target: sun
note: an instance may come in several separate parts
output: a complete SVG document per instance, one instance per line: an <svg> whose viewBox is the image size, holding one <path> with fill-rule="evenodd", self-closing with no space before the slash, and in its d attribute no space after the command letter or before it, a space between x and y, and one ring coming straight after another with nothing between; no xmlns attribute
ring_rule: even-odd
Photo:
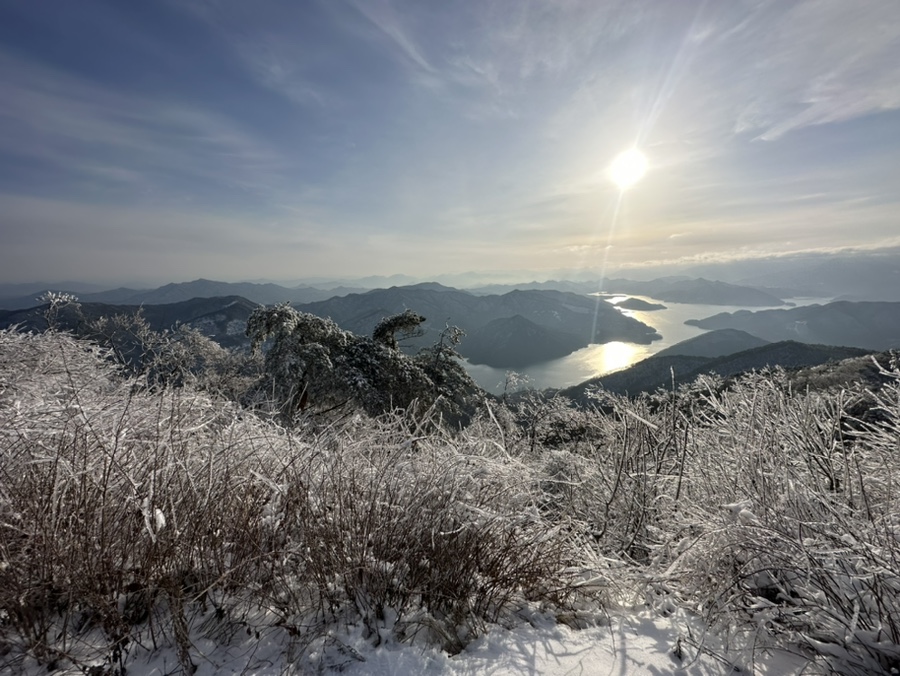
<svg viewBox="0 0 900 676"><path fill-rule="evenodd" d="M623 191L631 187L635 184L645 175L648 163L645 155L639 150L632 148L617 155L609 167L608 174L611 180Z"/></svg>

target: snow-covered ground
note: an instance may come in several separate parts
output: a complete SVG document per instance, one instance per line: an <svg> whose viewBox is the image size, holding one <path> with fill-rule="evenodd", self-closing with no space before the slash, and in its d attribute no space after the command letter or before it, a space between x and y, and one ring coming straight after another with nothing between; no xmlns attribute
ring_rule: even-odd
<svg viewBox="0 0 900 676"><path fill-rule="evenodd" d="M754 665L745 662L715 655L715 651L699 651L693 641L679 632L670 621L639 615L614 617L608 626L576 630L558 624L526 625L510 630L498 628L472 643L464 652L456 656L404 646L387 646L362 654L366 662L354 662L345 669L344 674L382 676L404 674L473 676L487 673L493 676L518 675L564 676L580 675L673 674L711 675L739 673L776 674L798 673L805 662L784 654ZM680 645L681 657L676 656Z"/></svg>
<svg viewBox="0 0 900 676"><path fill-rule="evenodd" d="M454 657L434 647L394 642L383 632L386 641L376 648L361 627L348 627L319 639L303 651L278 626L258 632L245 630L233 635L226 645L195 633L192 637L191 659L197 668L196 675L231 674L257 675L304 674L343 674L347 676L470 676L483 675L500 676L650 675L679 674L702 676L735 674L782 675L810 673L811 664L803 656L782 651L723 649L721 640L703 633L701 625L679 614L676 618L658 618L648 611L623 613L606 617L602 625L576 630L539 615L513 629L494 627ZM164 676L182 672L175 647L148 651L133 646L121 664L130 676ZM0 660L0 674L48 674L48 666L22 662L3 668ZM84 663L79 667L57 664L52 674L83 674ZM117 674L107 662L103 674Z"/></svg>
<svg viewBox="0 0 900 676"><path fill-rule="evenodd" d="M472 643L461 654L451 657L443 652L396 644L368 650L361 648L358 655L366 661L348 659L342 673L357 676L396 676L402 674L472 676L486 674L493 676L534 675L542 676L672 674L713 675L742 673L779 675L798 674L810 664L802 656L785 653L757 653L755 660L750 651L740 651L736 654L722 655L717 641L688 629L688 622L653 617L648 613L629 613L610 617L605 625L576 630L549 620L536 620L509 630L497 627Z"/></svg>

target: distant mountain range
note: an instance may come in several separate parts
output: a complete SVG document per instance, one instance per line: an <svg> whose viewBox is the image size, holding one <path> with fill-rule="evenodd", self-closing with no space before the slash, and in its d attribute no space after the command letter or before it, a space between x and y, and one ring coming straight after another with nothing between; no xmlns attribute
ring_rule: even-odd
<svg viewBox="0 0 900 676"><path fill-rule="evenodd" d="M25 291L22 295L0 298L0 309L26 309L37 305L36 298L46 290L74 293L81 302L103 303L126 305L156 305L182 302L197 298L211 298L231 296L239 296L259 304L270 305L282 302L306 303L366 289L337 287L325 290L309 286L289 288L270 283L231 283L200 279L190 282L168 284L152 290L141 290L122 288L95 292L79 290L77 284L62 285ZM30 290L30 285L14 285ZM6 294L11 289L7 285Z"/></svg>
<svg viewBox="0 0 900 676"><path fill-rule="evenodd" d="M628 317L600 298L555 291L515 291L500 295L481 296L431 283L354 294L299 306L300 310L333 318L341 327L366 336L383 317L410 309L426 316L425 333L412 347L433 343L447 324L457 324L469 333L458 348L470 361L502 368L527 366L563 356L592 342L621 341L648 343L660 337L651 327ZM586 401L585 389L598 383L611 392L632 394L671 386L673 370L676 383L690 382L702 373L713 372L725 376L773 365L795 368L855 357L900 345L900 303L837 303L819 306L717 315L695 323L706 325L733 322L752 327L752 332L731 327L712 330L666 349L632 367L581 383L562 392L578 401ZM195 327L224 346L238 348L248 345L244 332L247 320L258 304L238 295L143 306L82 302L81 313L87 318L142 312L152 328L162 331L179 323ZM26 329L42 330L47 325L41 307L20 310L0 310L0 328L19 325ZM781 339L800 333L804 340L813 339L834 344L856 342L856 347L835 347ZM72 326L79 318L65 311L60 319Z"/></svg>
<svg viewBox="0 0 900 676"><path fill-rule="evenodd" d="M810 343L849 346L873 350L886 350L900 347L900 302L859 302L839 301L823 305L811 305L784 310L742 311L731 313L722 313L699 320L688 320L687 324L706 329L719 329L728 328L742 330L769 341L795 340Z"/></svg>
<svg viewBox="0 0 900 676"><path fill-rule="evenodd" d="M0 285L0 309L25 309L35 306L38 296L49 290L74 294L80 301L132 305L154 305L180 302L200 297L240 296L257 303L268 305L284 302L305 304L383 287L378 285L394 278L367 278L357 281L358 286L338 286L322 283L322 287L303 285L288 287L277 284L245 282L232 283L201 279L190 282L168 284L154 289L121 288L102 290L95 286L69 282L51 286L33 285ZM769 293L752 288L703 279L675 278L663 278L644 282L621 279L584 281L554 281L484 286L468 290L474 295L501 295L514 291L560 291L579 294L591 294L602 290L609 293L641 295L668 302L755 307L774 307L786 304L779 298ZM404 285L418 287L422 284Z"/></svg>
<svg viewBox="0 0 900 676"><path fill-rule="evenodd" d="M794 296L801 296L860 301L900 301L900 248L885 248L880 250L798 254L758 259L737 260L692 267L684 270L684 274L709 277L746 286L771 289L777 294L788 288Z"/></svg>
<svg viewBox="0 0 900 676"><path fill-rule="evenodd" d="M771 293L754 288L704 279L695 279L680 277L668 277L647 281L636 281L624 279L606 279L582 282L576 281L559 281L533 282L522 284L489 285L470 289L474 293L504 293L514 289L525 290L556 290L580 293L596 293L631 294L649 297L663 301L677 303L755 307L774 307L786 305L784 301Z"/></svg>
<svg viewBox="0 0 900 676"><path fill-rule="evenodd" d="M594 269L570 269L541 272L525 270L497 270L433 276L429 278L451 287L468 289L477 294L500 295L513 290L555 290L589 294L600 291L650 296L661 301L778 307L772 298L808 297L860 301L900 301L900 247L872 250L850 250L835 252L810 252L731 260L691 265L671 264L620 268L601 281L601 271ZM351 292L415 284L426 280L403 274L387 276L298 278L289 282L266 280L240 283L233 288L200 289L204 285L225 283L199 280L159 288L182 287L185 295L178 297L153 294L157 289L135 288L115 290L111 296L92 296L109 293L109 287L76 281L46 283L0 284L0 308L17 309L29 306L42 291L50 290L74 293L86 301L151 304L186 300L199 296L241 295L257 302L308 302ZM693 294L676 299L668 294L682 292L683 282L695 281L706 286L714 283L710 279L739 288L761 291L770 297L758 297L756 303L746 302L739 296L723 297L726 287L721 287L706 301ZM328 294L321 298L303 297L304 290L312 289ZM289 295L295 289L301 297ZM264 295L273 290L276 296ZM253 287L269 287L268 291ZM152 294L140 299L142 293Z"/></svg>
<svg viewBox="0 0 900 676"><path fill-rule="evenodd" d="M622 293L648 296L665 302L713 305L728 305L754 307L774 307L786 305L782 299L767 292L753 288L704 279L663 278L646 282L617 279L605 280L604 291L614 293Z"/></svg>
<svg viewBox="0 0 900 676"><path fill-rule="evenodd" d="M39 282L33 283L11 283L0 284L0 299L23 298L31 298L33 303L35 297L48 290L63 291L68 293L79 294L95 293L107 290L110 287L74 281L63 281L51 284Z"/></svg>

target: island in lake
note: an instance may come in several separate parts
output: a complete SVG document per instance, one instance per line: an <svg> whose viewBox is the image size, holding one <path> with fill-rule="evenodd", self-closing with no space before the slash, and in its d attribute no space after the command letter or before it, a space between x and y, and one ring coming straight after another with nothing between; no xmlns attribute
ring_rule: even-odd
<svg viewBox="0 0 900 676"><path fill-rule="evenodd" d="M616 303L616 307L636 311L655 311L668 309L665 305L657 303L653 303L634 297L630 297L620 302Z"/></svg>

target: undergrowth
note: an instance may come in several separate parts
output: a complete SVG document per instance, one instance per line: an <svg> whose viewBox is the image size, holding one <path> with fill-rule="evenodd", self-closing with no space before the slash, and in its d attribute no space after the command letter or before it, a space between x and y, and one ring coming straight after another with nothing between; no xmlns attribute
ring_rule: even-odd
<svg viewBox="0 0 900 676"><path fill-rule="evenodd" d="M393 641L422 642L456 653L491 624L517 622L536 608L576 625L609 606L649 604L663 614L686 608L736 645L799 645L814 664L844 673L888 673L900 667L900 515L896 486L900 464L900 388L897 371L882 373L886 384L875 392L853 384L824 392L797 391L782 371L748 375L727 386L707 378L688 388L632 400L600 393L597 410L575 410L564 401L522 396L514 405L487 401L468 428L451 433L418 408L371 418L358 413L329 424L298 423L290 430L190 386L154 388L117 368L101 350L61 332L34 335L2 331L0 338L0 663L22 671L31 664L123 675L134 651L170 648L187 674L203 659L198 640L226 643L242 632L283 631L298 654L312 654L341 625L361 626L373 645ZM855 415L864 399L867 416Z"/></svg>

